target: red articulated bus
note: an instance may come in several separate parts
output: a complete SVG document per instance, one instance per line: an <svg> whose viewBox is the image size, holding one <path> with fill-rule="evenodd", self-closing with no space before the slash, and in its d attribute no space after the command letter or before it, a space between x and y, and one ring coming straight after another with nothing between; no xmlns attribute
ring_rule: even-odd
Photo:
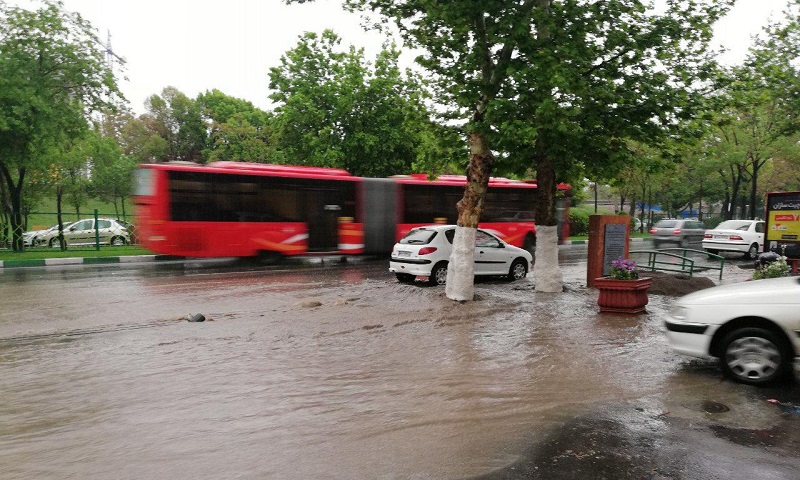
<svg viewBox="0 0 800 480"><path fill-rule="evenodd" d="M156 253L190 257L238 257L312 254L317 253L355 254L380 254L390 252L393 245L413 227L435 223L455 223L457 218L456 203L462 198L466 181L464 176L443 175L431 182L424 173L384 178L355 177L342 169L235 162L216 162L204 166L184 163L141 164L135 175L134 198L137 236L142 246ZM533 249L535 238L534 210L536 197L536 183L492 177L489 184L483 221L480 226L516 246ZM568 186L560 184L559 189L568 190Z"/></svg>

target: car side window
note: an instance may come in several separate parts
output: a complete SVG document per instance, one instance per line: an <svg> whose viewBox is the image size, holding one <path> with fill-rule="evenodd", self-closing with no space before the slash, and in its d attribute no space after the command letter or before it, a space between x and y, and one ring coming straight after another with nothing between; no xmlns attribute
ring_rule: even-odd
<svg viewBox="0 0 800 480"><path fill-rule="evenodd" d="M755 231L758 233L763 233L765 230L765 223L763 222L757 222L755 225Z"/></svg>
<svg viewBox="0 0 800 480"><path fill-rule="evenodd" d="M445 232L445 236L448 242L451 244L453 243L455 232L454 228L453 230L448 230Z"/></svg>
<svg viewBox="0 0 800 480"><path fill-rule="evenodd" d="M86 220L75 223L70 229L71 230L79 231L83 230L87 230L91 228L92 220Z"/></svg>
<svg viewBox="0 0 800 480"><path fill-rule="evenodd" d="M476 233L475 247L492 247L497 248L501 245L498 240L486 233L479 230Z"/></svg>
<svg viewBox="0 0 800 480"><path fill-rule="evenodd" d="M111 226L111 222L108 220L98 220L98 228L101 229L110 228Z"/></svg>

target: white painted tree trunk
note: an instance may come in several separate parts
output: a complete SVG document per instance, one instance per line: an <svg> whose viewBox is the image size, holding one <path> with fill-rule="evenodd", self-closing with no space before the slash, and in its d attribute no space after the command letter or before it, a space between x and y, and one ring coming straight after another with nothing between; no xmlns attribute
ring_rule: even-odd
<svg viewBox="0 0 800 480"><path fill-rule="evenodd" d="M463 227L457 225L453 242L453 249L449 260L448 267L447 280L445 286L445 291L447 298L457 301L472 301L474 297L474 265L475 243L477 228Z"/></svg>
<svg viewBox="0 0 800 480"><path fill-rule="evenodd" d="M536 225L536 249L533 273L535 284L535 290L540 292L559 293L563 291L563 277L558 265L558 247L557 226L546 226Z"/></svg>

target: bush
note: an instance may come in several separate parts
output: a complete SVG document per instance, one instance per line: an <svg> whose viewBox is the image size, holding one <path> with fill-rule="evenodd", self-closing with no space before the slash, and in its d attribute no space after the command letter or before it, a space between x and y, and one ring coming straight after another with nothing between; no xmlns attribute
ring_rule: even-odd
<svg viewBox="0 0 800 480"><path fill-rule="evenodd" d="M776 255L774 257L764 257L768 254L764 253L759 260L753 275L753 279L779 278L787 275L789 271L789 266L787 262L787 257L780 255Z"/></svg>
<svg viewBox="0 0 800 480"><path fill-rule="evenodd" d="M570 209L569 213L570 231L570 235L586 235L589 231L589 218L590 214L593 214L593 208L591 211L583 207L575 207Z"/></svg>

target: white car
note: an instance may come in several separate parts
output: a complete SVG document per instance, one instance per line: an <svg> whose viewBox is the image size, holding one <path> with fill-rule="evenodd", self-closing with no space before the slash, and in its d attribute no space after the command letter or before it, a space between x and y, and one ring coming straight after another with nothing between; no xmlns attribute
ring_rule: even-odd
<svg viewBox="0 0 800 480"><path fill-rule="evenodd" d="M402 282L412 282L418 277L427 277L430 284L439 285L446 283L447 267L452 249L452 244L455 233L455 225L433 225L413 229L393 247L389 269ZM479 229L476 233L474 271L476 276L506 276L512 280L524 278L531 267L532 255L527 251L504 242L488 232Z"/></svg>
<svg viewBox="0 0 800 480"><path fill-rule="evenodd" d="M755 259L759 252L763 250L765 222L754 220L728 220L719 224L716 228L706 231L702 243L703 248L710 253L715 254L722 252L743 252L746 258Z"/></svg>
<svg viewBox="0 0 800 480"><path fill-rule="evenodd" d="M668 340L672 349L679 353L697 357L717 357L724 372L728 377L740 382L753 385L763 385L775 382L785 377L792 369L793 363L795 372L800 373L800 277L793 276L744 282L714 287L689 294L677 300L671 309L665 322Z"/></svg>

